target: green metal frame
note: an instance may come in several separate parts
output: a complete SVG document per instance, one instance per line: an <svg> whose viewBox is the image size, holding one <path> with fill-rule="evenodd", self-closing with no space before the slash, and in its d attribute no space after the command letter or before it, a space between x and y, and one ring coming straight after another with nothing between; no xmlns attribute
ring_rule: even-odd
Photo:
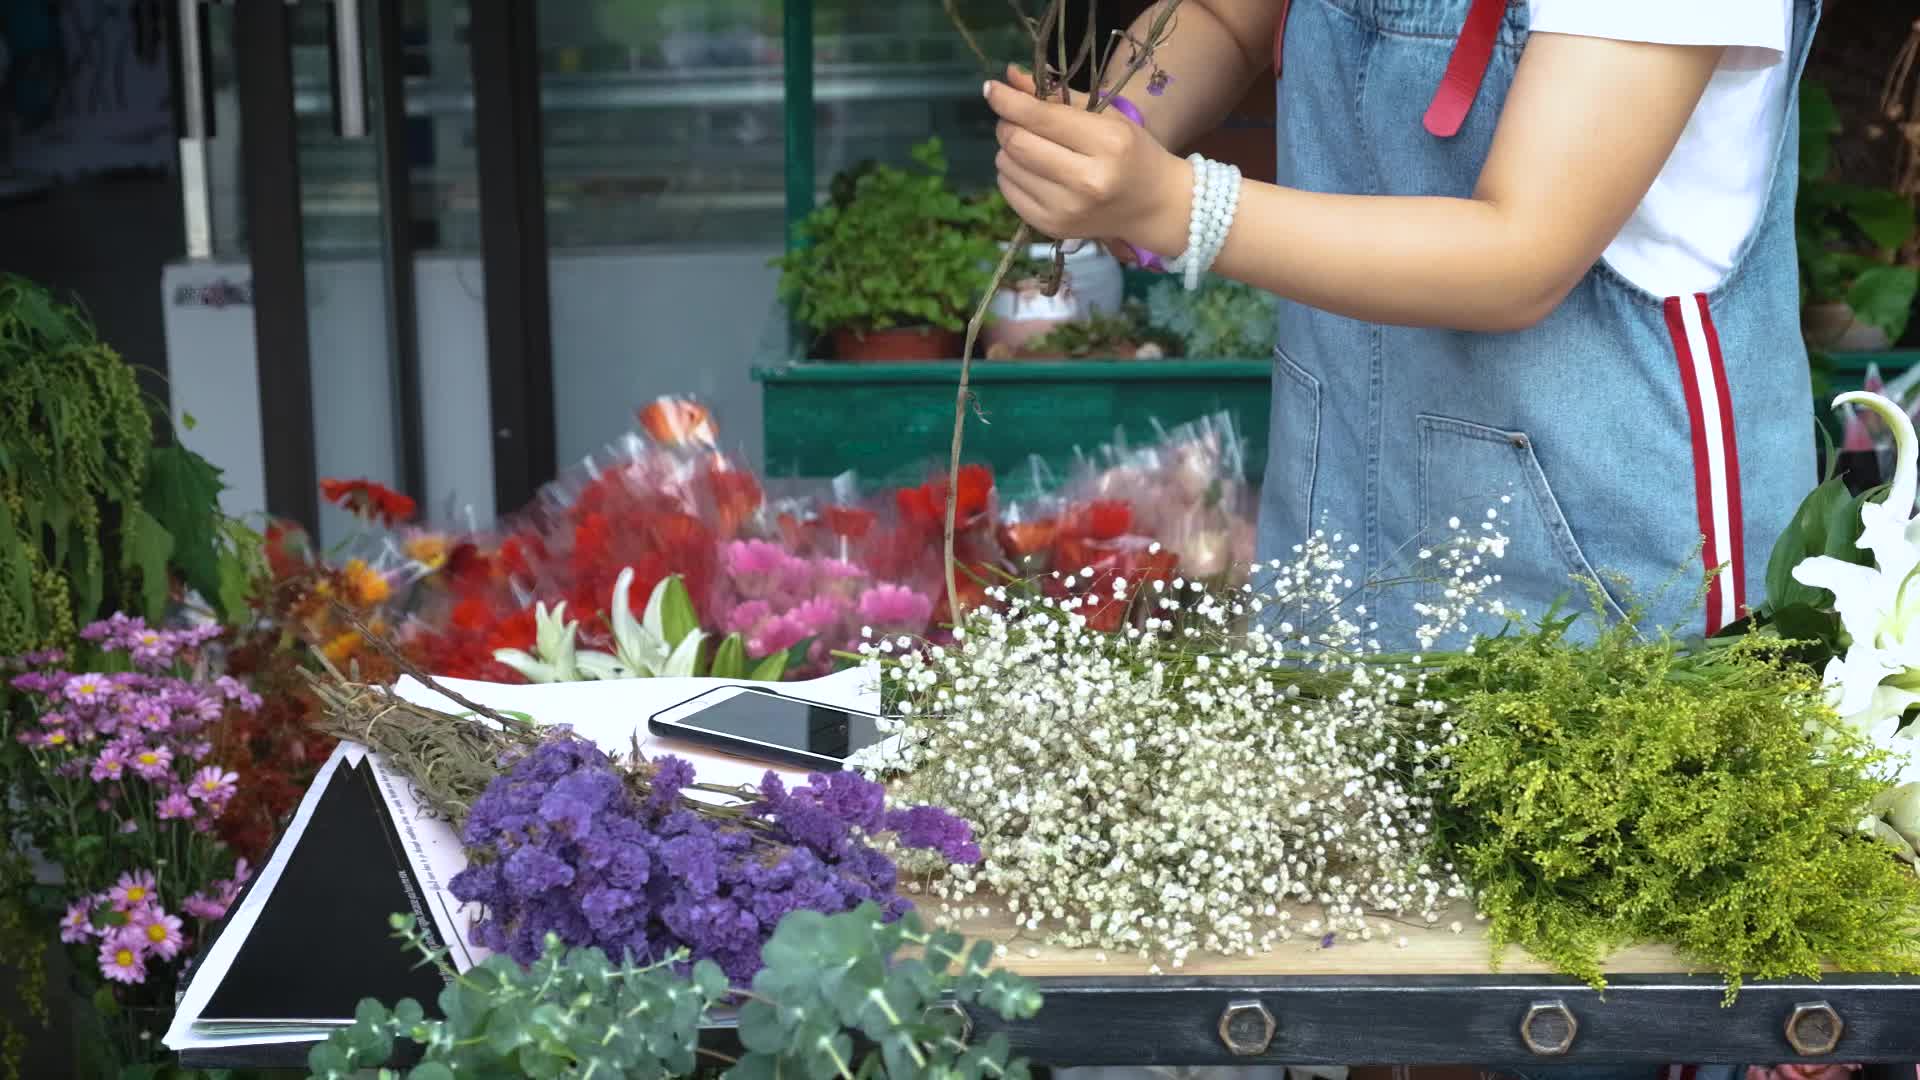
<svg viewBox="0 0 1920 1080"><path fill-rule="evenodd" d="M796 226L812 209L815 196L814 105L812 0L785 0L783 7L783 44L786 224L786 246L789 251L797 244Z"/></svg>

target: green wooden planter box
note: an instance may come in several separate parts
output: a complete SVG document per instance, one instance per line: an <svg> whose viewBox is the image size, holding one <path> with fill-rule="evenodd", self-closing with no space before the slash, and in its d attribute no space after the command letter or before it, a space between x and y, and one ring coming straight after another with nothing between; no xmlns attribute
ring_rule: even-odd
<svg viewBox="0 0 1920 1080"><path fill-rule="evenodd" d="M1877 365L1883 378L1891 383L1920 363L1920 350L1894 350L1880 353L1829 353L1828 388L1832 395L1858 390L1863 387L1869 367ZM1829 400L1816 401L1817 418L1831 439L1838 441L1842 434L1840 422Z"/></svg>
<svg viewBox="0 0 1920 1080"><path fill-rule="evenodd" d="M1078 450L1090 453L1122 431L1130 446L1152 442L1155 422L1168 427L1222 411L1230 413L1246 445L1248 478L1257 485L1265 463L1268 436L1270 363L1263 360L1082 360L1055 362L974 362L971 379L985 421L969 415L964 460L992 465L1002 492L1015 497L1031 491L1029 455L1039 455L1063 479ZM867 485L919 483L948 460L959 366L956 362L898 364L792 363L753 371L762 384L766 471L772 477L830 477L854 469Z"/></svg>
<svg viewBox="0 0 1920 1080"><path fill-rule="evenodd" d="M1832 390L1835 394L1861 389L1868 369L1877 364L1883 376L1890 382L1920 363L1920 348L1876 353L1829 353Z"/></svg>

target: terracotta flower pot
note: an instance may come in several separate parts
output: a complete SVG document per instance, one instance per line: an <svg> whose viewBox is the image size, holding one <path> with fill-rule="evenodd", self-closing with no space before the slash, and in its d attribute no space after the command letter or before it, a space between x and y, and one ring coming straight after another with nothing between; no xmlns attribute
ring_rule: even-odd
<svg viewBox="0 0 1920 1080"><path fill-rule="evenodd" d="M851 328L839 328L832 332L831 341L835 358L843 362L860 363L915 362L958 359L964 339L960 333L925 326L872 330L862 333Z"/></svg>

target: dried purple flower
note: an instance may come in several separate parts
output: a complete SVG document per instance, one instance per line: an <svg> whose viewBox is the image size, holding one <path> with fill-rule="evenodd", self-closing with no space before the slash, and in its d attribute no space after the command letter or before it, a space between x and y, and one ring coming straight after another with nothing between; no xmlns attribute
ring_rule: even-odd
<svg viewBox="0 0 1920 1080"><path fill-rule="evenodd" d="M470 865L450 882L455 897L485 908L474 932L477 943L530 963L547 933L648 963L685 949L692 960L711 959L736 980L748 981L760 965L760 948L782 916L800 909L837 913L874 900L894 918L909 907L894 891L898 874L891 858L870 845L868 837L899 828L903 844L976 857L966 825L931 807L887 812L881 786L854 773L817 775L790 793L776 774L767 773L745 817L716 815L681 805L680 795L695 780L693 766L673 757L638 763L630 775L590 744L563 733L518 758L473 804L462 829Z"/></svg>

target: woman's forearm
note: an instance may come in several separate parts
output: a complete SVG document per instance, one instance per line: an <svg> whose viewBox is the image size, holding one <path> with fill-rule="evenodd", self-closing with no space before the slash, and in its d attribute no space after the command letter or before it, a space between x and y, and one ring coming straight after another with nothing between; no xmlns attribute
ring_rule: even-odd
<svg viewBox="0 0 1920 1080"><path fill-rule="evenodd" d="M1527 233L1495 202L1464 198L1353 196L1314 193L1245 181L1233 227L1214 265L1215 272L1325 311L1369 322L1495 332L1531 326L1555 307L1589 264L1569 259L1562 246ZM1183 250L1187 225L1184 199L1179 210L1130 241L1161 250Z"/></svg>
<svg viewBox="0 0 1920 1080"><path fill-rule="evenodd" d="M1164 93L1149 94L1146 80L1152 69L1144 69L1121 91L1142 114L1148 130L1169 150L1180 152L1197 139L1217 128L1264 66L1255 42L1271 40L1275 5L1269 0L1182 0L1174 13L1171 31L1155 53L1153 65L1171 78ZM1158 0L1129 27L1133 39L1144 42L1168 0ZM1114 48L1112 62L1104 77L1109 90L1127 68L1131 46L1123 41Z"/></svg>
<svg viewBox="0 0 1920 1080"><path fill-rule="evenodd" d="M1234 223L1214 266L1219 273L1323 310L1371 322L1493 332L1529 327L1552 311L1602 255L1657 178L1720 59L1721 50L1539 34L1529 38L1492 146L1471 198L1321 194L1250 181L1243 184ZM1141 236L1123 238L1153 251L1184 251L1192 196L1192 168L1163 154L1151 180L1159 210L1141 217Z"/></svg>

